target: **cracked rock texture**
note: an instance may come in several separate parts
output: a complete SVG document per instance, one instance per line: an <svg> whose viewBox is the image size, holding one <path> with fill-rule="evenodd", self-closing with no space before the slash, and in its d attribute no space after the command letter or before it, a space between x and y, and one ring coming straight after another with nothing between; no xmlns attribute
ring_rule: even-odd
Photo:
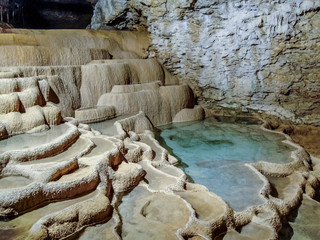
<svg viewBox="0 0 320 240"><path fill-rule="evenodd" d="M305 123L315 125L320 125L320 67L319 63L320 49L320 37L319 33L320 21L320 0L272 0L268 1L244 0L125 0L118 1L111 0L99 0L96 5L91 25L92 29L111 28L137 30L149 29L153 44L149 51L150 56L156 55L170 71L177 75L192 87L198 98L200 103L219 111L222 107L245 111L252 109L260 111L299 123Z"/></svg>

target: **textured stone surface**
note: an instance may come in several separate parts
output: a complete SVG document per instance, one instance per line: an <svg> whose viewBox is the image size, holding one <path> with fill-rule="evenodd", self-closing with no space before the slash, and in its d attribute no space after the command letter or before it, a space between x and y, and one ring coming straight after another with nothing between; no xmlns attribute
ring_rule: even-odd
<svg viewBox="0 0 320 240"><path fill-rule="evenodd" d="M105 127L109 131L107 136L70 117L64 118L66 128L52 127L50 137L36 132L31 141L29 133L0 141L0 235L5 239L59 239L78 238L82 231L88 233L85 228L90 225L95 239L213 239L222 238L224 234L232 239L278 239L278 232L281 227L280 218L285 217L301 203L304 192L311 197L315 197L320 184L320 159L312 158L301 148L293 144L288 137L287 143L294 145L298 149L292 152L293 161L285 165L263 162L248 166L264 182L259 194L267 201L262 205L255 205L241 212L236 212L218 196L210 192L203 186L187 182L187 176L181 171L170 164L179 162L154 139L152 131L157 119L168 115L168 121L177 118L203 117L204 112L201 106L193 108L195 101L188 85L172 86L176 81L158 64L152 60L125 60L132 65L131 79L139 79L142 84L113 86L112 91L101 96L120 96L119 101L114 101L115 110L123 109L123 114L131 113L133 107L140 106L134 110L145 110L134 116L109 120ZM61 119L60 110L68 111L78 108L80 103L81 66L17 66L1 68L0 77L0 137L31 130L36 131L48 128L47 124L58 124ZM147 40L142 33L133 34L126 32L95 32L95 38L90 31L71 32L39 31L33 38L26 33L25 37L13 35L0 36L1 45L24 43L28 45L49 41L49 47L54 45L95 46L106 44L108 50L114 58L144 57ZM92 117L96 118L113 113L111 106L105 112ZM41 62L45 65L49 52L40 59L36 58L35 64ZM110 61L120 60L100 60L88 63L92 65ZM269 181L264 175L278 177L277 181ZM160 104L158 112L149 103ZM102 36L109 37L118 41L104 41ZM161 79L147 79L152 73ZM278 195L274 194L270 184L272 184ZM52 34L51 38L39 34ZM304 231L305 227L301 224L298 228ZM63 45L61 39L66 41Z"/></svg>
<svg viewBox="0 0 320 240"><path fill-rule="evenodd" d="M146 50L151 43L147 32L109 31L67 30L33 30L15 29L10 33L0 35L0 77L0 86L7 85L0 88L0 94L8 94L12 92L17 92L22 103L29 101L28 97L33 96L35 103L40 101L37 87L27 92L21 93L15 81L9 79L19 77L17 76L46 78L46 81L39 81L39 88L46 102L50 101L60 108L62 117L74 116L74 111L81 107L81 97L82 93L84 99L87 94L92 98L96 95L89 90L94 87L92 83L95 79L108 78L115 79L111 77L103 76L103 74L113 72L108 69L102 71L98 60L103 61L102 59L118 59L112 61L122 61L119 59L130 59L134 62L137 62L130 73L133 81L137 81L143 79L145 82L155 80L166 79L166 84L178 81L172 76L155 60L147 60L141 59L147 56ZM15 110L17 106L14 96L10 96L10 100L4 105L0 106L0 114ZM80 93L81 83L85 89L88 79L91 81L88 90ZM0 103L9 98L1 96ZM158 70L151 72L155 64ZM113 75L116 75L117 69L114 67ZM90 105L84 104L82 107L87 106L95 105L96 103ZM154 75L145 75L148 71ZM87 66L92 60L97 60ZM127 72L120 75L122 76L129 73ZM144 64L138 60L147 62ZM152 80L147 78L153 76ZM99 90L106 90L100 87Z"/></svg>
<svg viewBox="0 0 320 240"><path fill-rule="evenodd" d="M164 85L178 84L178 80L171 75L166 73L162 65L158 63L156 59L125 59L121 60L108 60L94 61L81 67L82 75L82 79L80 91L81 97L81 107L91 107L97 105L100 96L106 93L109 93L115 85L124 85L127 89L127 85L159 81Z"/></svg>
<svg viewBox="0 0 320 240"><path fill-rule="evenodd" d="M127 85L115 85L118 91L114 92L113 90L109 93L102 94L97 103L98 106L114 106L115 108L116 115L135 114L142 110L155 126L171 123L177 113L186 108L194 108L194 96L190 88L186 85L157 86L159 87L157 89L149 83L146 84L140 84L140 87L136 83L136 89L131 87L127 87ZM119 91L121 87L124 91L123 92ZM139 90L139 88L145 88L143 90Z"/></svg>
<svg viewBox="0 0 320 240"><path fill-rule="evenodd" d="M92 27L96 29L111 26L121 29L136 29L147 28L151 34L154 52L150 49L150 55L157 55L168 69L190 84L199 98L199 102L215 109L222 107L233 108L242 110L253 109L260 110L287 119L316 125L320 124L320 90L320 70L319 66L320 46L319 28L320 24L320 2L316 0L282 0L278 1L210 0L161 0L155 1L147 0L124 0L120 1L108 0L98 0L92 21Z"/></svg>
<svg viewBox="0 0 320 240"><path fill-rule="evenodd" d="M0 130L0 139L6 137L13 135L30 131L39 131L45 129L50 125L56 125L61 123L61 110L53 104L49 98L43 96L47 94L40 86L40 82L44 85L49 86L47 78L43 76L41 77L22 77L0 78L0 84L1 88L0 95Z"/></svg>

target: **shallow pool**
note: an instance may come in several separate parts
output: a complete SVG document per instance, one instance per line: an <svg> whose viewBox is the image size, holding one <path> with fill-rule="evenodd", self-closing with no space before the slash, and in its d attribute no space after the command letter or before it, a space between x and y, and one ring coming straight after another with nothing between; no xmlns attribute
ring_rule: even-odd
<svg viewBox="0 0 320 240"><path fill-rule="evenodd" d="M19 150L34 147L48 143L52 141L58 137L62 135L67 131L68 127L66 124L63 124L55 126L51 126L49 130L44 131L35 133L27 133L13 136L6 139L0 141L0 153L13 150Z"/></svg>
<svg viewBox="0 0 320 240"><path fill-rule="evenodd" d="M199 121L183 123L176 123L158 127L159 131L156 135L158 142L181 161L180 167L185 171L192 181L203 185L220 196L227 202L237 211L243 210L250 206L258 204L262 204L266 201L259 194L260 190L263 186L262 180L245 164L260 161L265 161L277 163L286 163L291 161L291 153L294 149L290 146L281 142L286 138L280 134L263 131L258 124L254 124L250 121L243 119L238 123L233 121L221 122L214 118L210 118L203 121Z"/></svg>
<svg viewBox="0 0 320 240"><path fill-rule="evenodd" d="M115 122L131 116L132 115L124 115L111 119L110 119L103 121L95 123L92 123L88 124L91 128L95 130L100 132L102 134L110 136L117 135L118 133L115 126L114 125Z"/></svg>

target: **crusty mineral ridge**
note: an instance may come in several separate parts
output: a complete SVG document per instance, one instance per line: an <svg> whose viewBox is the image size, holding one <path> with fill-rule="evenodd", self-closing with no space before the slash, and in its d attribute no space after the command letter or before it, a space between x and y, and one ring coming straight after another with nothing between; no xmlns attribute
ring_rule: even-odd
<svg viewBox="0 0 320 240"><path fill-rule="evenodd" d="M0 184L0 214L2 218L16 217L8 222L0 222L0 228L8 239L59 239L77 234L84 239L94 234L97 239L212 239L219 236L229 239L277 239L281 226L281 219L298 206L308 196L315 197L315 190L319 185L319 160L310 158L302 148L293 144L287 136L287 143L297 147L292 154L293 161L285 165L264 162L248 165L263 181L264 185L260 193L266 202L261 205L253 206L241 212L235 212L219 197L202 186L186 182L186 174L169 163L177 161L154 139L152 131L153 126L144 113L141 113L115 122L114 126L116 134L112 136L103 135L84 124L80 124L72 118L65 119L66 131L60 137L40 146L4 152L0 156L2 166ZM274 194L270 184L275 188L277 195ZM234 229L242 227L240 232Z"/></svg>
<svg viewBox="0 0 320 240"><path fill-rule="evenodd" d="M153 45L150 49L150 55L157 55L168 69L178 75L184 81L191 85L200 102L210 107L218 110L223 107L245 111L252 109L261 111L300 123L307 123L320 126L320 110L319 106L320 92L319 78L320 74L319 62L320 48L319 26L320 22L320 0L279 0L264 1L248 0L161 0L157 1L145 0L99 0L96 5L91 25L93 29L102 29L110 26L120 29L148 29L151 35Z"/></svg>
<svg viewBox="0 0 320 240"><path fill-rule="evenodd" d="M56 125L61 123L61 110L51 101L53 100L49 95L49 88L47 92L43 87L41 90L41 86L49 86L47 76L29 77L17 77L13 71L12 75L4 74L4 78L0 78L0 84L1 88L0 93L0 139L9 136L26 132L37 131L48 128L48 125Z"/></svg>

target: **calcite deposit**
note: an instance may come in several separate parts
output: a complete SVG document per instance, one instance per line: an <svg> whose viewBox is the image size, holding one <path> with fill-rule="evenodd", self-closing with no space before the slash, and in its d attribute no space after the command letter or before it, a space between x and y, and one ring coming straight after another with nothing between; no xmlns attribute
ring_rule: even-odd
<svg viewBox="0 0 320 240"><path fill-rule="evenodd" d="M311 207L319 208L319 203L311 198L316 198L320 179L320 160L310 155L300 146L292 142L290 137L286 135L286 143L293 146L292 161L286 165L260 161L248 166L264 184L259 194L264 200L262 204L254 205L242 211L235 211L220 197L203 186L188 181L185 173L174 165L179 161L155 140L153 131L155 126L173 122L203 119L209 115L210 111L197 103L194 93L188 85L180 83L179 79L170 73L154 58L148 58L148 50L151 44L148 33L143 32L87 31L46 31L12 30L14 32L0 35L1 66L0 71L0 171L0 236L6 239L227 239L277 239L285 230L286 217L302 203L301 212L309 214ZM107 120L104 128L99 132L85 123ZM305 215L302 214L294 227L303 234ZM317 234L316 229L309 228L313 234ZM265 123L265 127L271 128L271 124ZM316 220L313 226L318 227Z"/></svg>
<svg viewBox="0 0 320 240"><path fill-rule="evenodd" d="M245 112L255 110L265 112L296 123L307 123L319 126L320 122L319 93L319 72L320 40L319 36L320 12L320 2L316 0L273 0L269 1L243 0L163 0L156 1L145 0L99 0L96 5L91 25L92 29L114 28L135 30L148 29L152 40L152 46L149 50L149 56L156 55L170 71L177 75L181 80L190 85L201 103L219 112L223 109L228 108L234 113Z"/></svg>

